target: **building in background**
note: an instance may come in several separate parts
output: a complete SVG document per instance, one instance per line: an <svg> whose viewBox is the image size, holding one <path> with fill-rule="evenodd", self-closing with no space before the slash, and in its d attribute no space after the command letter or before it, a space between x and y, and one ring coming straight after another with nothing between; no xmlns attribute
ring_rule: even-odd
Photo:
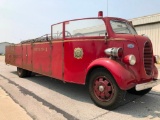
<svg viewBox="0 0 160 120"><path fill-rule="evenodd" d="M6 54L5 53L5 46L10 45L12 43L5 42L1 42L0 45L0 55Z"/></svg>
<svg viewBox="0 0 160 120"><path fill-rule="evenodd" d="M129 20L130 22L131 20L135 28L139 35L145 34L146 35L151 39L153 46L153 50L155 55L160 55L160 14L155 14L147 16L131 19Z"/></svg>

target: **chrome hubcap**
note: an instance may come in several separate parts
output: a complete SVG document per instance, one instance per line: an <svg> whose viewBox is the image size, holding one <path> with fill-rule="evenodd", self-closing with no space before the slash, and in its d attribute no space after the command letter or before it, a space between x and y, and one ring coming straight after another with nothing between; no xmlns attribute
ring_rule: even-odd
<svg viewBox="0 0 160 120"><path fill-rule="evenodd" d="M104 86L100 85L102 86L99 86L99 91L102 92L104 91Z"/></svg>

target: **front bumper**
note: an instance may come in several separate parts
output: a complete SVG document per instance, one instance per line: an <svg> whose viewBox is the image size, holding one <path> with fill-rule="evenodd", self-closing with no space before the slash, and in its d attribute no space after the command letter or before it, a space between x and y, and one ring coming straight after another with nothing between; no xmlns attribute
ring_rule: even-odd
<svg viewBox="0 0 160 120"><path fill-rule="evenodd" d="M143 90L154 87L155 86L159 84L160 84L160 79L156 79L158 80L151 81L146 83L138 84L135 86L136 91L139 91Z"/></svg>

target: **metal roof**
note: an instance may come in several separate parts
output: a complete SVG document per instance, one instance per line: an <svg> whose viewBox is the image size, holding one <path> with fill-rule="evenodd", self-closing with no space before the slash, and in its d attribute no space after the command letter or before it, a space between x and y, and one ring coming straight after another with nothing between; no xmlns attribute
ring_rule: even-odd
<svg viewBox="0 0 160 120"><path fill-rule="evenodd" d="M5 43L10 44L12 43L6 42L0 42L0 44L4 44Z"/></svg>
<svg viewBox="0 0 160 120"><path fill-rule="evenodd" d="M160 23L160 13L156 14L140 17L131 19L128 21L132 21L132 22L134 26L138 26L148 24Z"/></svg>

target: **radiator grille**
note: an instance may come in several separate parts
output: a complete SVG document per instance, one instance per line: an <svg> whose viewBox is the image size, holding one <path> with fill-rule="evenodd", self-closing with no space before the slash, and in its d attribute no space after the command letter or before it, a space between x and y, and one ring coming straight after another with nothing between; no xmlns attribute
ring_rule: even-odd
<svg viewBox="0 0 160 120"><path fill-rule="evenodd" d="M153 54L152 47L150 42L146 42L144 48L144 64L145 70L147 75L151 75L152 73L152 68L153 58Z"/></svg>

